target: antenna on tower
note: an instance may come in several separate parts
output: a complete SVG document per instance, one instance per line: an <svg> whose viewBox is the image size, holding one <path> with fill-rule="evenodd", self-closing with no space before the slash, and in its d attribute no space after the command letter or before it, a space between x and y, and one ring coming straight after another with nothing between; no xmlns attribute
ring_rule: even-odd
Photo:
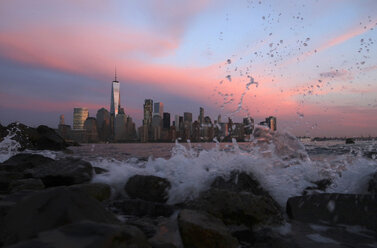
<svg viewBox="0 0 377 248"><path fill-rule="evenodd" d="M117 81L117 77L116 66L115 67L115 81Z"/></svg>

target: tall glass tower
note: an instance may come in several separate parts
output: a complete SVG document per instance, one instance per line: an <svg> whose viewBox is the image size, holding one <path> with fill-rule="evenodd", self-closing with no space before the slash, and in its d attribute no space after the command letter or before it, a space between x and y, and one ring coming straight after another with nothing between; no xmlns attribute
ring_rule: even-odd
<svg viewBox="0 0 377 248"><path fill-rule="evenodd" d="M115 72L115 78L113 82L112 81L111 96L111 101L110 110L110 114L115 116L117 115L120 108L120 84L117 80L116 70Z"/></svg>

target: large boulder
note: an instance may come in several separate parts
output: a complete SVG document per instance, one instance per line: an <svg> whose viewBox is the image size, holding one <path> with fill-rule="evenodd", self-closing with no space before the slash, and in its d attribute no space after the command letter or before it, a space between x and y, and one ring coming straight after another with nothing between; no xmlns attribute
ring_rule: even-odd
<svg viewBox="0 0 377 248"><path fill-rule="evenodd" d="M68 145L61 136L52 129L46 126L42 125L37 128L32 128L27 126L20 123L13 123L6 126L6 131L1 131L7 135L13 135L12 139L16 141L20 144L20 150L30 149L45 150L43 149L52 150L61 150L65 149Z"/></svg>
<svg viewBox="0 0 377 248"><path fill-rule="evenodd" d="M323 193L325 194L319 194L293 197L288 199L286 208L288 216L292 219L308 223L322 223L354 225L362 226L377 231L377 197L373 195L336 194Z"/></svg>
<svg viewBox="0 0 377 248"><path fill-rule="evenodd" d="M221 219L226 225L238 225L243 224L251 228L254 226L258 226L277 224L282 223L283 219L281 211L277 204L272 199L265 196L255 195L249 192L236 192L220 189L211 189L202 193L201 193L199 197L187 204L187 207L207 212Z"/></svg>
<svg viewBox="0 0 377 248"><path fill-rule="evenodd" d="M115 225L99 223L88 221L82 221L82 222L66 225L54 230L43 232L38 235L38 238L18 243L8 247L11 248L27 248L42 247L56 248L60 247L83 248L97 248L120 247L134 247L147 248L151 247L148 243L144 234L136 227L128 225Z"/></svg>
<svg viewBox="0 0 377 248"><path fill-rule="evenodd" d="M156 202L147 201L139 199L121 199L123 200L118 200L113 202L112 205L114 207L122 214L126 215L143 216L148 216L152 217L165 216L167 217L173 214L174 210L173 206L162 203Z"/></svg>
<svg viewBox="0 0 377 248"><path fill-rule="evenodd" d="M2 244L7 245L35 237L39 232L56 228L60 226L85 220L110 224L118 224L119 222L115 216L109 212L96 200L90 197L84 192L78 189L62 187L58 187L32 193L20 199L7 211L0 226L0 238Z"/></svg>
<svg viewBox="0 0 377 248"><path fill-rule="evenodd" d="M106 201L104 200L109 200L111 196L111 188L108 184L100 183L87 183L83 184L80 184L71 186L69 187L76 188L77 188L83 191L88 195L101 202Z"/></svg>
<svg viewBox="0 0 377 248"><path fill-rule="evenodd" d="M191 210L182 210L179 214L178 219L178 223L181 236L184 247L207 248L209 247L226 248L238 247L239 245L237 240L231 236L227 228L222 221L204 212L200 212Z"/></svg>
<svg viewBox="0 0 377 248"><path fill-rule="evenodd" d="M167 201L168 197L168 191L171 187L170 183L167 179L155 176L136 175L129 178L125 186L125 190L129 197L141 199L147 201L158 202L163 203Z"/></svg>
<svg viewBox="0 0 377 248"><path fill-rule="evenodd" d="M92 179L93 174L93 170L91 164L85 161L78 158L72 158L70 157L58 160L48 163L42 165L26 171L34 178L39 178L42 180L46 187L50 187L66 185L66 186L88 182Z"/></svg>
<svg viewBox="0 0 377 248"><path fill-rule="evenodd" d="M30 178L41 179L45 187L49 187L78 184L88 182L92 179L93 171L91 164L78 158L66 158L58 160L54 160L37 154L28 154L18 154L12 157L0 165L0 190L5 193L12 190L11 185L14 180Z"/></svg>
<svg viewBox="0 0 377 248"><path fill-rule="evenodd" d="M200 194L199 197L190 202L186 203L186 207L207 212L221 219L226 225L241 225L243 224L250 228L256 225L261 225L280 224L283 219L280 207L269 194L266 190L264 190L252 174L238 171L233 171L229 177L217 177L212 184L210 189Z"/></svg>

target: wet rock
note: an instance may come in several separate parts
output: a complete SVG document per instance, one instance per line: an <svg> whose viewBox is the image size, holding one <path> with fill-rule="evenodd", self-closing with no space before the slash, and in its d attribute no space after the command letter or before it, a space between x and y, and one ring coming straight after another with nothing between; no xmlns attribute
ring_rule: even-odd
<svg viewBox="0 0 377 248"><path fill-rule="evenodd" d="M87 183L85 184L74 185L70 187L77 188L83 191L88 195L101 202L106 200L110 199L111 195L111 188L109 185L102 183Z"/></svg>
<svg viewBox="0 0 377 248"><path fill-rule="evenodd" d="M319 223L324 222L332 224L337 224L356 225L363 226L372 230L377 230L377 198L373 195L336 194L331 194L326 193L320 194L293 197L288 199L286 208L288 216L292 219L308 223Z"/></svg>
<svg viewBox="0 0 377 248"><path fill-rule="evenodd" d="M271 198L261 195L255 195L249 192L236 192L220 189L216 189L214 188L200 194L198 198L188 203L186 207L207 212L220 219L227 225L239 225L243 224L251 228L256 225L269 225L281 223L283 219L281 211L276 202Z"/></svg>
<svg viewBox="0 0 377 248"><path fill-rule="evenodd" d="M43 184L42 180L38 179L30 178L26 178L28 179L23 179L15 180L10 183L10 188L12 193L13 192L24 190L41 190L45 188L44 184Z"/></svg>
<svg viewBox="0 0 377 248"><path fill-rule="evenodd" d="M355 142L353 138L348 138L345 140L345 144L355 144Z"/></svg>
<svg viewBox="0 0 377 248"><path fill-rule="evenodd" d="M127 182L125 186L125 190L128 195L132 198L136 198L141 199L147 201L158 202L163 203L167 201L168 197L168 191L171 187L170 183L167 179L155 176L134 175Z"/></svg>
<svg viewBox="0 0 377 248"><path fill-rule="evenodd" d="M145 216L156 217L161 216L165 216L167 217L173 214L174 210L173 206L162 203L156 202L152 202L139 199L124 199L120 200L114 201L112 205L116 208L120 210L121 213L126 215Z"/></svg>
<svg viewBox="0 0 377 248"><path fill-rule="evenodd" d="M252 244L254 241L254 236L252 230L244 225L231 225L227 226L232 236L236 238L242 244L243 242L243 244L247 243L248 244Z"/></svg>
<svg viewBox="0 0 377 248"><path fill-rule="evenodd" d="M151 238L152 237L156 234L157 230L158 218L145 217L129 216L125 216L124 223L134 226L138 227L146 236L147 238Z"/></svg>
<svg viewBox="0 0 377 248"><path fill-rule="evenodd" d="M13 156L7 160L0 164L0 171L4 171L18 173L23 173L28 169L32 169L37 167L54 161L53 159L37 154L24 153L20 153Z"/></svg>
<svg viewBox="0 0 377 248"><path fill-rule="evenodd" d="M260 184L251 173L242 172L236 171L232 171L229 177L225 178L220 176L215 178L215 179L211 185L211 188L214 188L226 190L237 192L248 192L252 193L256 195L263 195L268 196L270 197L269 193L262 188Z"/></svg>
<svg viewBox="0 0 377 248"><path fill-rule="evenodd" d="M26 171L33 177L41 179L46 187L65 186L82 183L89 182L92 178L93 170L91 164L78 158L66 158L57 160L34 168Z"/></svg>
<svg viewBox="0 0 377 248"><path fill-rule="evenodd" d="M148 243L143 233L136 227L128 225L121 225L123 226L99 223L88 221L82 221L82 222L66 225L56 229L40 233L36 239L25 241L8 247L15 248L25 248L44 247L48 248L69 247L85 247L96 248L119 247L134 247L147 248L151 247Z"/></svg>
<svg viewBox="0 0 377 248"><path fill-rule="evenodd" d="M311 182L316 186L310 186L304 189L303 194L304 195L316 193L324 193L329 186L330 186L332 182L331 179L322 179L317 181Z"/></svg>
<svg viewBox="0 0 377 248"><path fill-rule="evenodd" d="M18 154L12 157L0 165L0 175L2 172L13 173L17 179L28 178L37 178L42 180L43 184L47 187L78 184L91 181L93 170L90 163L77 158L66 158L58 160L54 160L37 154L28 154ZM1 175L0 180L1 182Z"/></svg>
<svg viewBox="0 0 377 248"><path fill-rule="evenodd" d="M0 226L0 233L1 243L5 245L13 244L17 242L35 237L39 232L59 227L60 226L85 220L110 224L118 224L119 222L115 216L109 212L96 200L88 196L81 190L63 187L49 189L35 192L19 199L9 210L3 218L2 224Z"/></svg>
<svg viewBox="0 0 377 248"><path fill-rule="evenodd" d="M155 235L151 238L150 237L149 241L153 248L174 248L183 247L183 246L179 230L177 218L159 218L159 220Z"/></svg>
<svg viewBox="0 0 377 248"><path fill-rule="evenodd" d="M178 219L178 223L180 232L184 247L208 248L209 247L225 248L238 247L239 245L236 239L231 236L227 228L222 221L204 212L200 212L191 210L182 210L179 214Z"/></svg>
<svg viewBox="0 0 377 248"><path fill-rule="evenodd" d="M106 173L109 171L105 169L99 167L93 166L93 167L95 174L101 174Z"/></svg>
<svg viewBox="0 0 377 248"><path fill-rule="evenodd" d="M46 126L41 125L37 128L32 128L27 126L20 123L12 123L6 127L6 131L7 135L10 134L15 134L12 139L17 141L20 145L20 150L30 149L45 150L45 149L50 150L64 150L68 145L61 136L52 129Z"/></svg>
<svg viewBox="0 0 377 248"><path fill-rule="evenodd" d="M376 194L377 196L377 172L373 174L371 179L369 180L368 187L368 192L373 193L371 194Z"/></svg>

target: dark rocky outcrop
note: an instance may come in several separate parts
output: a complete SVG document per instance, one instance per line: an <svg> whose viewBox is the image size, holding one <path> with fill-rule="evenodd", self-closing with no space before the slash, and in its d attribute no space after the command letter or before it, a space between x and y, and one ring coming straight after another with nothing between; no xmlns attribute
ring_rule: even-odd
<svg viewBox="0 0 377 248"><path fill-rule="evenodd" d="M158 202L163 203L167 201L168 197L168 191L171 187L170 183L167 179L155 176L134 175L127 182L125 186L125 190L129 197L141 199L147 201Z"/></svg>
<svg viewBox="0 0 377 248"><path fill-rule="evenodd" d="M97 200L101 202L106 201L104 200L109 200L111 196L111 191L112 191L110 186L106 184L102 183L87 183L83 184L80 184L71 186L71 188L77 188L81 190L87 194L88 196L92 197Z"/></svg>
<svg viewBox="0 0 377 248"><path fill-rule="evenodd" d="M368 192L372 193L373 194L377 195L377 172L375 173L374 173L369 181L368 186Z"/></svg>
<svg viewBox="0 0 377 248"><path fill-rule="evenodd" d="M28 194L20 199L16 199L16 203L10 207L3 218L0 227L0 233L1 243L7 245L35 237L39 232L59 227L60 226L85 220L110 224L115 224L119 223L116 217L105 209L98 201L90 197L81 190L63 187L48 189Z"/></svg>
<svg viewBox="0 0 377 248"><path fill-rule="evenodd" d="M296 220L309 223L322 223L354 225L363 226L372 230L377 231L377 197L373 195L363 195L341 194L330 194L326 193L324 194L319 194L294 197L288 199L286 208L288 216L293 219Z"/></svg>
<svg viewBox="0 0 377 248"><path fill-rule="evenodd" d="M64 150L68 145L60 135L56 133L53 129L46 126L42 125L36 128L32 128L20 123L13 123L8 125L5 129L5 131L3 127L1 133L3 137L9 134L16 134L11 138L16 141L20 144L20 150L30 149L45 150L45 149L50 150Z"/></svg>
<svg viewBox="0 0 377 248"><path fill-rule="evenodd" d="M222 221L204 212L200 212L191 210L182 210L179 214L178 219L178 223L184 247L209 248L207 247L227 248L238 247L239 245L236 239L231 236L227 228Z"/></svg>
<svg viewBox="0 0 377 248"><path fill-rule="evenodd" d="M219 189L211 189L205 192L204 192L195 200L187 204L187 207L207 212L221 219L226 224L238 225L243 224L251 228L256 225L263 225L280 224L283 219L281 211L275 202L271 198L255 195L249 192L245 192L239 193L231 191Z"/></svg>
<svg viewBox="0 0 377 248"><path fill-rule="evenodd" d="M345 140L345 144L355 144L355 142L353 138L348 138Z"/></svg>
<svg viewBox="0 0 377 248"><path fill-rule="evenodd" d="M64 247L84 247L97 248L120 247L133 247L148 248L152 247L148 243L145 236L137 227L128 225L115 225L99 223L88 221L82 221L82 222L66 225L56 229L40 233L36 239L25 241L15 245L9 246L9 248L28 248L41 247L39 248L47 247L51 248Z"/></svg>
<svg viewBox="0 0 377 248"><path fill-rule="evenodd" d="M113 202L113 206L117 209L121 211L119 212L125 215L144 216L156 217L161 216L165 216L167 217L171 215L174 211L174 210L173 206L162 203L156 202L147 201L139 199L121 199L123 200L118 200Z"/></svg>
<svg viewBox="0 0 377 248"><path fill-rule="evenodd" d="M0 191L4 193L8 193L12 191L15 185L19 185L20 179L40 179L43 183L44 187L64 186L88 182L92 179L93 171L91 164L78 158L66 158L58 160L54 160L37 154L28 154L18 154L12 157L0 165Z"/></svg>
<svg viewBox="0 0 377 248"><path fill-rule="evenodd" d="M227 225L241 225L243 224L250 228L255 225L264 225L277 224L281 223L283 219L281 210L278 204L273 199L268 192L263 189L253 175L242 172L233 171L228 178L219 177L214 180L210 190L201 193L198 198L186 203L186 207L207 212L220 219Z"/></svg>

